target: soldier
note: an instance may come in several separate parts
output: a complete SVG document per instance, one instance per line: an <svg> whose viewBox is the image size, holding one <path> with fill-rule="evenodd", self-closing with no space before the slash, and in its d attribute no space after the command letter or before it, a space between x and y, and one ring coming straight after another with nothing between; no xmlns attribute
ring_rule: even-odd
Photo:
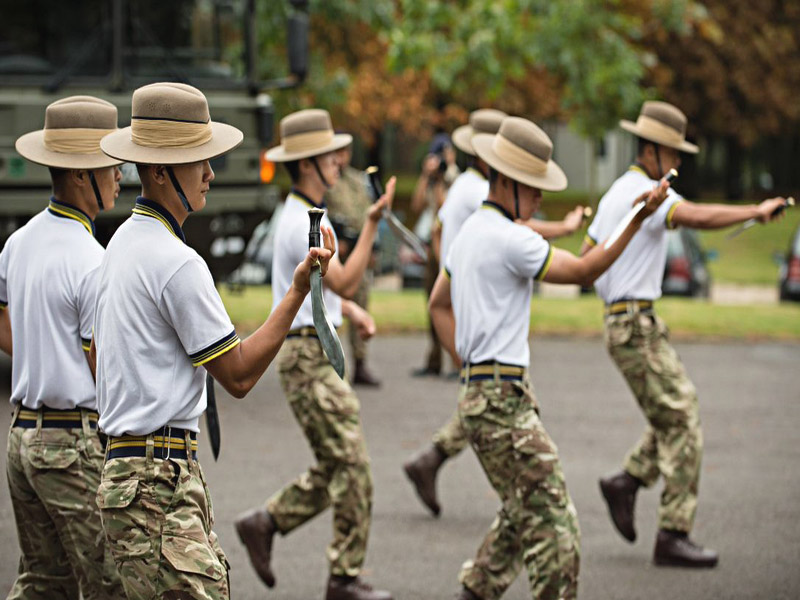
<svg viewBox="0 0 800 600"><path fill-rule="evenodd" d="M268 587L276 585L271 566L272 539L276 533L287 534L331 506L333 513L334 538L327 550L330 573L325 600L392 600L388 592L375 590L359 577L364 562L371 517L372 481L368 456L361 425L359 402L348 383L339 378L324 353L316 332L309 298L293 321L287 342L278 358L280 381L291 408L309 443L318 463L273 495L266 504L243 515L236 522L237 531L246 547L255 570ZM278 223L273 260L273 298L276 303L287 291L291 262L305 251L310 208L323 208L323 194L336 183L341 171L336 151L351 144L351 135L334 133L328 112L320 109L307 109L288 115L280 122L281 144L268 152L267 159L285 164L293 185ZM370 207L358 240L344 265L337 259L332 260L325 282L325 301L332 324L339 327L344 313L358 329L375 330L371 317L353 302L344 299L355 294L370 259L374 239L383 209L391 206L395 183L393 177L387 185L386 194ZM331 224L325 215L322 223Z"/></svg>
<svg viewBox="0 0 800 600"><path fill-rule="evenodd" d="M325 202L328 208L328 215L337 233L339 260L344 263L357 242L359 233L363 227L368 211L373 199L368 191L366 173L351 166L352 152L352 144L337 151L339 163L341 164L341 176L337 183L325 193ZM355 365L352 381L353 385L362 385L376 387L380 386L380 382L372 373L367 365L367 342L359 333L357 327L351 326L348 333L354 357ZM371 271L367 269L352 300L367 312L369 293L372 281ZM375 263L373 251L370 267Z"/></svg>
<svg viewBox="0 0 800 600"><path fill-rule="evenodd" d="M675 351L669 343L667 327L654 311L653 302L661 297L661 282L667 254L667 230L679 226L707 229L722 228L753 218L766 223L785 202L782 198L767 200L756 206L732 206L690 203L671 190L663 208L645 224L643 234L638 235L618 260L596 283L596 291L605 303L605 338L608 351L625 378L648 422L644 435L628 454L622 471L599 480L614 524L622 536L632 543L636 538L633 515L636 494L640 486L651 487L662 475L665 481L659 512L659 526L654 553L655 564L694 567L714 567L718 560L717 554L694 543L688 538L695 516L702 449L702 437L696 391ZM637 162L614 183L600 201L597 214L589 229L582 251L587 251L611 232L630 208L629 198L651 187L655 181L680 164L680 152L697 153L699 147L684 140L688 120L678 108L663 102L645 102L636 123L622 120L621 127L638 137Z"/></svg>
<svg viewBox="0 0 800 600"><path fill-rule="evenodd" d="M599 248L581 258L554 248L538 234L514 220L528 219L541 203L543 191L565 190L568 181L562 170L551 160L552 143L545 133L530 121L510 116L503 121L496 135L478 134L471 140L477 154L489 167L490 190L487 201L467 219L445 259L445 270L436 280L430 303L431 315L444 346L454 359L463 362L459 409L462 427L503 504L474 560L465 562L460 575L460 600L493 600L501 596L525 564L533 599L574 599L577 594L579 563L579 531L576 512L567 491L556 447L543 427L528 376L529 353L528 338L533 279L562 283L588 283L607 269L641 225L644 218L656 210L666 195L667 182L641 196L647 205L609 249Z"/></svg>
<svg viewBox="0 0 800 600"><path fill-rule="evenodd" d="M119 190L120 162L102 154L99 139L117 127L117 109L111 103L89 96L74 96L55 101L46 108L44 129L25 134L16 141L17 152L30 161L50 168L53 192L49 206L9 237L0 256L0 301L4 309L0 315L0 347L13 357L11 403L14 408L8 442L7 473L21 553L18 576L8 598L55 598L116 599L123 594L119 578L102 541L102 526L95 498L103 462L103 448L98 435L94 374L88 360L96 287L96 272L104 251L95 238L94 219L103 208L113 208Z"/></svg>
<svg viewBox="0 0 800 600"><path fill-rule="evenodd" d="M442 253L436 259L442 261L465 220L479 208L489 194L488 165L477 156L471 142L472 137L477 134L496 134L507 113L493 109L480 109L471 113L469 123L453 131L453 144L468 156L469 164L467 170L456 178L449 190L444 204L438 213L440 242L432 245ZM436 478L439 470L445 461L458 455L468 444L456 411L448 422L435 433L429 446L403 465L404 471L413 484L420 499L436 517L441 511L436 492ZM548 240L571 234L579 228L583 220L583 207L577 206L563 221L553 222L531 218L525 221L520 221Z"/></svg>
<svg viewBox="0 0 800 600"><path fill-rule="evenodd" d="M97 496L107 540L119 570L128 600L171 598L217 600L229 598L228 563L212 529L214 517L209 494L197 456L198 419L206 407L206 370L236 398L244 397L273 360L309 288L309 272L318 258L324 272L334 244L331 232L325 229L326 249L314 249L301 257L286 295L255 334L242 341L235 332L203 259L185 241L182 225L191 212L203 210L214 174L208 161L240 145L243 133L231 126L211 121L206 97L194 87L176 83L154 83L133 92L131 126L108 135L101 141L102 150L111 157L136 163L143 189L130 217L112 237L99 270L93 348L96 352L100 427L109 435L107 458Z"/></svg>

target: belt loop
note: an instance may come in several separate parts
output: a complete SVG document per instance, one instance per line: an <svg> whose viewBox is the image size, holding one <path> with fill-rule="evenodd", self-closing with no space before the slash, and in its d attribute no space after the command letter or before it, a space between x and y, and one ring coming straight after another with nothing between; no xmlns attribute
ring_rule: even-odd
<svg viewBox="0 0 800 600"><path fill-rule="evenodd" d="M470 380L470 375L471 365L469 361L470 360L468 360L464 362L465 368L465 374L463 384L464 389L467 390L465 389L469 386Z"/></svg>
<svg viewBox="0 0 800 600"><path fill-rule="evenodd" d="M626 311L628 315L628 316L633 317L635 313L635 306L634 301L632 301L628 300L627 302L626 300Z"/></svg>
<svg viewBox="0 0 800 600"><path fill-rule="evenodd" d="M192 442L191 433L188 429L184 429L184 435L186 451L187 461L190 473L194 474L196 466L193 455L192 446Z"/></svg>
<svg viewBox="0 0 800 600"><path fill-rule="evenodd" d="M498 362L494 362L493 365L493 373L495 386L499 389L500 385L500 365Z"/></svg>
<svg viewBox="0 0 800 600"><path fill-rule="evenodd" d="M36 427L36 436L40 435L43 424L43 413L44 415L43 407L41 407L37 410Z"/></svg>
<svg viewBox="0 0 800 600"><path fill-rule="evenodd" d="M164 428L164 433L162 445L162 456L163 460L169 460L171 452L171 426L167 424ZM166 446L166 456L164 453L164 449Z"/></svg>
<svg viewBox="0 0 800 600"><path fill-rule="evenodd" d="M19 415L21 408L21 403L15 403L14 406L12 413L11 422L11 426L13 427Z"/></svg>
<svg viewBox="0 0 800 600"><path fill-rule="evenodd" d="M154 442L155 433L151 433L146 438L145 463L145 470L147 474L148 481L151 482L155 481L156 470L154 456L154 450L155 440Z"/></svg>
<svg viewBox="0 0 800 600"><path fill-rule="evenodd" d="M85 441L88 443L88 440L90 440L91 436L89 420L89 410L82 408L78 408L81 416L81 424Z"/></svg>

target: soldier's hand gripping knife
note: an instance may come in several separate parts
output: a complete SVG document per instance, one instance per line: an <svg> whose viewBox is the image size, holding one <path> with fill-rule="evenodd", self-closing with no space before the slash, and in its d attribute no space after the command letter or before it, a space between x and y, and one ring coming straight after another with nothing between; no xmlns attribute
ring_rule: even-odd
<svg viewBox="0 0 800 600"><path fill-rule="evenodd" d="M389 227L399 239L399 240L407 245L425 262L428 257L428 250L423 242L399 220L390 208L384 208L383 215ZM374 166L369 166L366 171L374 193L374 198L381 198L384 194L384 190L381 181L378 167Z"/></svg>

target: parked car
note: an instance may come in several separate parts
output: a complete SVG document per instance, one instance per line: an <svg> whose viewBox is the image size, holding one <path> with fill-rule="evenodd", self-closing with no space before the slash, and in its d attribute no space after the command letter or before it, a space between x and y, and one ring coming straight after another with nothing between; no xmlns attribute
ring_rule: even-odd
<svg viewBox="0 0 800 600"><path fill-rule="evenodd" d="M662 285L662 295L669 295L709 298L711 278L707 265L707 261L715 256L714 252L707 252L702 249L696 230L681 227L667 232L668 241L667 258Z"/></svg>
<svg viewBox="0 0 800 600"><path fill-rule="evenodd" d="M800 225L792 237L790 246L784 260L781 261L779 280L780 300L787 300L800 301Z"/></svg>

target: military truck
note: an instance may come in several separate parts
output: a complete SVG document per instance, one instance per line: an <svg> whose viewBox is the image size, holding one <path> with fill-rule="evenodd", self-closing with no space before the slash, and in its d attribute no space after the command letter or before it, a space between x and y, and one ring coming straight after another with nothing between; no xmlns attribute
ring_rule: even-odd
<svg viewBox="0 0 800 600"><path fill-rule="evenodd" d="M307 71L308 0L292 0L278 12L288 14L287 33L288 76L280 79L259 81L257 59L256 0L71 0L67 3L48 0L4 1L0 25L0 243L46 205L51 190L48 169L30 163L15 153L14 142L21 134L43 127L45 107L56 99L83 93L103 98L118 106L120 127L130 124L131 90L154 81L178 81L196 86L208 96L212 118L235 126L245 132L244 144L229 154L211 162L216 176L206 208L185 221L187 240L204 256L217 280L224 278L238 265L252 230L272 212L280 193L271 182L275 167L264 159L264 151L272 141L275 116L269 91L301 84ZM140 185L134 165L123 165L123 187L115 209L101 215L97 221L98 238L104 245L118 225L128 217ZM284 0L272 0L276 6Z"/></svg>

